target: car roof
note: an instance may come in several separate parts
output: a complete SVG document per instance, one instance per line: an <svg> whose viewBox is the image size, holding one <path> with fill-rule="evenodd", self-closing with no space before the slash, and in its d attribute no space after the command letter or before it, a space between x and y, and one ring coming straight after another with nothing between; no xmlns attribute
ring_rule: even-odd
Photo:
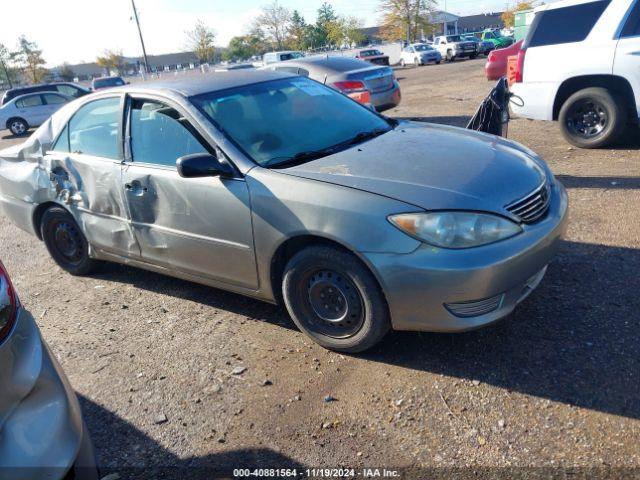
<svg viewBox="0 0 640 480"><path fill-rule="evenodd" d="M138 82L109 90L114 91L138 93L154 93L173 92L185 97L189 97L210 92L224 90L236 87L296 76L289 73L254 69L235 70L223 71L177 79L163 80L154 80L143 82Z"/></svg>
<svg viewBox="0 0 640 480"><path fill-rule="evenodd" d="M320 55L315 55L286 61L282 64L293 65L304 68L311 71L312 70L334 73L339 73L367 68L372 68L370 63L351 57Z"/></svg>
<svg viewBox="0 0 640 480"><path fill-rule="evenodd" d="M54 91L39 91L35 92L31 92L16 96L10 99L5 105L13 104L21 99L38 95L49 94L57 95L69 99L75 99L72 97L67 95L60 92Z"/></svg>
<svg viewBox="0 0 640 480"><path fill-rule="evenodd" d="M79 86L72 82L52 82L50 83L43 83L31 85L27 85L15 87L7 90L7 92L11 92L29 89L51 87L59 85L72 85L77 87Z"/></svg>

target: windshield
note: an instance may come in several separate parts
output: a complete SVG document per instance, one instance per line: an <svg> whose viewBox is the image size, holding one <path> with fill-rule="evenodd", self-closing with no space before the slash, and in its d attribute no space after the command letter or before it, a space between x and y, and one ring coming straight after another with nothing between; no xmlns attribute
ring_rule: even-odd
<svg viewBox="0 0 640 480"><path fill-rule="evenodd" d="M93 86L96 88L113 87L117 86L121 86L125 84L121 77L111 77L110 78L96 79L93 82Z"/></svg>
<svg viewBox="0 0 640 480"><path fill-rule="evenodd" d="M365 50L367 51L362 51L360 55L363 56L374 56L383 55L383 53L377 50Z"/></svg>
<svg viewBox="0 0 640 480"><path fill-rule="evenodd" d="M299 163L331 154L390 130L390 123L381 117L338 92L307 78L296 77L237 87L227 90L207 93L193 97L190 101L260 166L275 167L295 163Z"/></svg>
<svg viewBox="0 0 640 480"><path fill-rule="evenodd" d="M425 44L418 44L414 46L414 47L416 51L427 51L432 50L434 49L430 46Z"/></svg>
<svg viewBox="0 0 640 480"><path fill-rule="evenodd" d="M280 58L283 61L300 58L304 57L303 53L297 52L289 52L284 54L281 54Z"/></svg>

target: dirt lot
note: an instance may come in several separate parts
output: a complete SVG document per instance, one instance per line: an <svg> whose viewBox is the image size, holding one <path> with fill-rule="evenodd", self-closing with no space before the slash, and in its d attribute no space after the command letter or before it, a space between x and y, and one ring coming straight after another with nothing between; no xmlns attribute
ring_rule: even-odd
<svg viewBox="0 0 640 480"><path fill-rule="evenodd" d="M171 466L180 468L203 467L475 467L456 473L479 478L491 467L640 467L640 304L638 272L640 268L640 131L622 148L583 152L564 143L555 124L514 120L508 135L543 155L570 192L571 220L566 242L539 289L507 319L491 328L459 335L391 333L379 347L364 355L344 356L323 350L297 331L281 309L232 294L127 267L111 265L90 278L74 278L57 268L41 243L0 218L0 256L12 274L23 302L36 317L47 342L60 360L79 395L103 473L120 472L121 478L152 477L150 468ZM404 96L401 107L389 112L392 116L464 125L491 86L483 77L483 59L454 64L397 70ZM0 149L16 142L3 131ZM247 367L242 375L230 374L237 365ZM338 401L325 402L327 394Z"/></svg>

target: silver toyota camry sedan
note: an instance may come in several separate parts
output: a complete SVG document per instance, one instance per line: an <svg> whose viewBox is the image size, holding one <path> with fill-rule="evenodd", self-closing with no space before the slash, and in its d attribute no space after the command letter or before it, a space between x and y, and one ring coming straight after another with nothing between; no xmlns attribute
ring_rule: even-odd
<svg viewBox="0 0 640 480"><path fill-rule="evenodd" d="M57 362L42 339L34 319L20 303L5 268L0 261L0 478L4 480L27 480L58 479L97 480L98 476L93 449L86 427L83 422L77 398Z"/></svg>
<svg viewBox="0 0 640 480"><path fill-rule="evenodd" d="M347 352L363 351L378 342L389 329L456 332L476 328L503 318L537 286L557 250L565 227L568 197L543 160L527 148L501 138L457 128L392 120L376 113L340 93L306 77L271 71L234 71L169 83L143 83L82 97L60 110L23 145L0 152L0 202L15 224L41 238L55 261L73 275L87 275L100 260L124 263L284 305L299 328L324 347Z"/></svg>

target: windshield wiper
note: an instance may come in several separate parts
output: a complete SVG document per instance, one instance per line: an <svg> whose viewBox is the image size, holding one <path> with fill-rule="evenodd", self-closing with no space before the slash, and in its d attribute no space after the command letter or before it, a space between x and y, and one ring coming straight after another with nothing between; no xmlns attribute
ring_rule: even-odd
<svg viewBox="0 0 640 480"><path fill-rule="evenodd" d="M362 143L367 140L374 138L388 132L388 129L375 129L370 131L360 132L351 138L338 144L321 149L301 152L289 157L273 157L262 166L280 168L295 165L327 156L354 145Z"/></svg>

